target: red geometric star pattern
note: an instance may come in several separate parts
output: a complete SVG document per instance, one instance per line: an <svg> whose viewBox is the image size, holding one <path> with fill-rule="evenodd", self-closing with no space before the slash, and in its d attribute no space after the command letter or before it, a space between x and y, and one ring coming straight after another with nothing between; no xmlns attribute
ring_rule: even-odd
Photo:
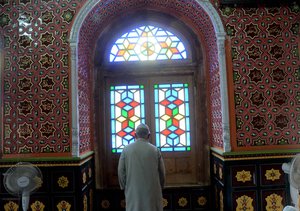
<svg viewBox="0 0 300 211"><path fill-rule="evenodd" d="M300 117L299 110L300 105L297 99L297 91L299 88L299 58L295 55L294 50L298 45L297 40L300 32L295 33L294 26L298 23L299 28L299 8L291 6L290 7L272 8L228 8L220 11L222 18L225 22L226 28L230 28L227 33L231 40L233 56L232 62L234 77L235 108L236 122L236 134L235 147L240 149L258 146L262 149L263 146L274 147L284 145L298 144L300 140L299 135L300 128L299 121ZM236 17L244 23L237 21ZM279 141L283 139L287 141Z"/></svg>

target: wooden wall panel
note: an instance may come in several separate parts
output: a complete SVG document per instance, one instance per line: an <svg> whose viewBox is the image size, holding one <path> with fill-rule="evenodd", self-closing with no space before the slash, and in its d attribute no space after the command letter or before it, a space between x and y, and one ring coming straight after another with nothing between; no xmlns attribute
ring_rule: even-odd
<svg viewBox="0 0 300 211"><path fill-rule="evenodd" d="M179 210L192 211L196 210L203 211L211 211L211 206L210 187L208 186L201 187L201 186L197 187L193 186L194 187L168 187L163 190L163 199L164 211L172 211ZM95 201L96 210L119 211L125 211L125 198L122 190L116 189L104 189L102 190L98 190L96 194Z"/></svg>
<svg viewBox="0 0 300 211"><path fill-rule="evenodd" d="M41 187L30 195L29 210L60 211L92 211L94 207L93 205L94 197L94 164L93 157L89 157L82 160L74 161L47 161L31 162L38 166L42 173L43 177L43 182ZM16 211L21 210L21 203L20 198L9 194L5 189L3 183L3 174L9 168L15 164L15 162L9 162L2 160L0 163L0 211Z"/></svg>
<svg viewBox="0 0 300 211"><path fill-rule="evenodd" d="M211 179L214 190L214 196L211 200L215 211L238 210L244 210L242 209L257 211L271 210L276 211L282 211L283 208L290 203L288 176L283 171L281 167L283 163L291 161L292 155L273 154L244 155L225 155L225 156L212 152L211 157Z"/></svg>

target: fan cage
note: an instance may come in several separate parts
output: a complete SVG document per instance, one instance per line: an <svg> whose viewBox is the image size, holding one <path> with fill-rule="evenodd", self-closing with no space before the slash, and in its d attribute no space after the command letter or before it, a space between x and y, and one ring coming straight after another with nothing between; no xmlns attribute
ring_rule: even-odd
<svg viewBox="0 0 300 211"><path fill-rule="evenodd" d="M25 192L30 194L42 186L42 174L39 168L31 163L27 162L19 162L13 166L8 169L3 175L4 176L3 181L4 186L7 192L11 194L12 195L19 196L23 193Z"/></svg>

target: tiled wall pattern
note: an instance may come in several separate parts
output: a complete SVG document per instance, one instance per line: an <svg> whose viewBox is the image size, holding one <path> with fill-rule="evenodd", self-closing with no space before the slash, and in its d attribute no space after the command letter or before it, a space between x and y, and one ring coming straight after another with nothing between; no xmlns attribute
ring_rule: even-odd
<svg viewBox="0 0 300 211"><path fill-rule="evenodd" d="M3 142L1 143L3 151L3 157L13 157L17 154L23 156L42 155L40 156L55 155L67 155L71 153L70 116L70 68L69 59L70 55L68 39L70 30L74 19L74 15L79 11L83 3L79 0L62 1L42 0L38 1L28 0L21 0L15 1L5 0L0 2L0 31L4 41L4 63L3 78L4 96L3 103L4 105L3 124L1 123L4 133Z"/></svg>
<svg viewBox="0 0 300 211"><path fill-rule="evenodd" d="M262 147L266 146L277 147L299 144L300 138L300 91L299 93L300 75L299 40L300 10L299 5L293 4L289 6L274 8L266 8L262 7L254 8L224 8L220 11L227 34L231 38L231 43L233 70L234 83L236 131L237 135L234 145L239 149L249 148L257 146Z"/></svg>
<svg viewBox="0 0 300 211"><path fill-rule="evenodd" d="M4 12L1 13L1 31L4 35L5 43L4 51L5 55L4 86L4 130L3 155L7 157L17 154L43 156L49 153L54 154L67 154L71 152L70 127L71 129L70 96L70 51L68 43L69 34L76 15L85 1L20 0L22 1L1 1L1 6ZM212 108L219 115L214 115L212 121L214 138L213 142L222 147L222 133L220 115L221 110L219 88L219 77L216 44L216 37L209 17L195 1L188 3L184 1L160 1L156 0L146 1L137 1L100 1L89 13L82 25L79 36L78 55L79 125L80 153L92 150L92 124L90 120L92 108L90 72L93 58L92 52L96 42L97 36L109 21L128 10L149 8L184 17L189 25L194 28L201 38L207 54L211 83L215 87L211 93L210 99Z"/></svg>

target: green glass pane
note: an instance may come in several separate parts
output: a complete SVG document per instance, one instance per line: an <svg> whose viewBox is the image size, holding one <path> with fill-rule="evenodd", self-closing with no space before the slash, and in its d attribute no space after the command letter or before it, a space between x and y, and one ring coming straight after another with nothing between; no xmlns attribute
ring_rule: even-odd
<svg viewBox="0 0 300 211"><path fill-rule="evenodd" d="M123 117L128 117L128 113L124 110L121 110L121 113Z"/></svg>
<svg viewBox="0 0 300 211"><path fill-rule="evenodd" d="M174 117L176 115L179 113L179 110L177 106L173 111L172 113Z"/></svg>
<svg viewBox="0 0 300 211"><path fill-rule="evenodd" d="M166 126L169 127L172 125L172 119L170 119L166 121Z"/></svg>
<svg viewBox="0 0 300 211"><path fill-rule="evenodd" d="M129 127L135 129L135 123L131 121L128 122Z"/></svg>

